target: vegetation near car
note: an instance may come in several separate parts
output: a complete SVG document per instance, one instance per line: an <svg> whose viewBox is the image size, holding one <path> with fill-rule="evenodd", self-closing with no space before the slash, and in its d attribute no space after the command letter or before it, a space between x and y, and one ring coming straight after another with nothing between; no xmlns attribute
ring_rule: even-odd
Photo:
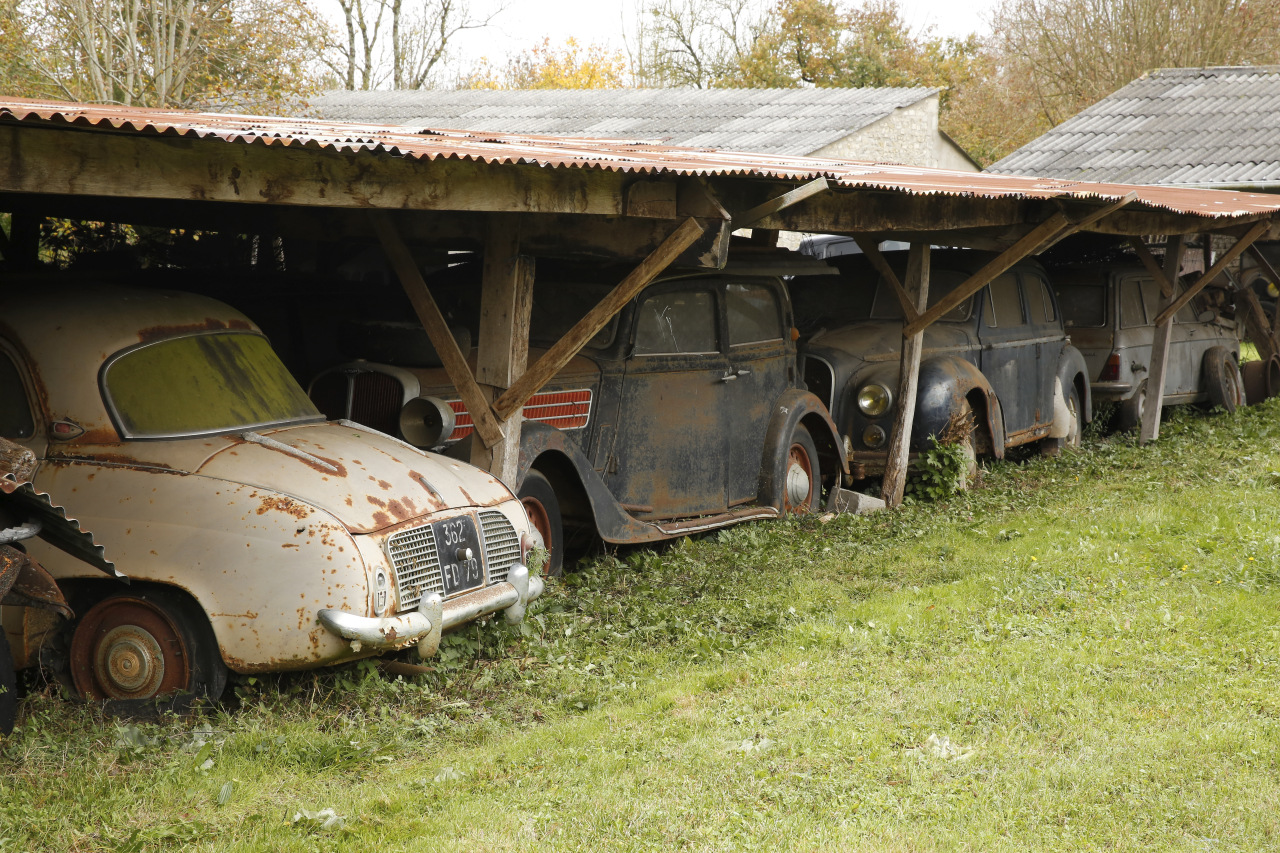
<svg viewBox="0 0 1280 853"><path fill-rule="evenodd" d="M1197 847L1208 836L1227 849L1268 850L1280 824L1272 808L1280 788L1268 751L1274 739L1280 552L1268 506L1280 464L1280 401L1226 415L1174 409L1158 443L1139 448L1132 436L1088 437L1080 453L989 469L980 488L942 503L911 503L892 515L821 517L743 526L654 552L634 550L588 563L533 607L524 627L499 624L447 637L430 673L398 679L365 661L334 670L237 680L238 711L193 720L127 725L38 693L23 700L19 730L4 743L5 831L18 849L199 845L211 850L310 845L413 847L429 836L444 846L648 850L695 846L734 848L930 849L939 843L988 850Z"/></svg>

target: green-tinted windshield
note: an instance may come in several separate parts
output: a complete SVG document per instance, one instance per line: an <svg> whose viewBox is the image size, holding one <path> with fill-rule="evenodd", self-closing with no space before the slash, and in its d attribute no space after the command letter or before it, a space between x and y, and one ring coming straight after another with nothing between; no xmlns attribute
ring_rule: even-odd
<svg viewBox="0 0 1280 853"><path fill-rule="evenodd" d="M131 438L164 438L225 432L323 418L262 336L245 333L216 333L177 338L146 345L122 354L110 362L102 376L104 394L123 436Z"/></svg>

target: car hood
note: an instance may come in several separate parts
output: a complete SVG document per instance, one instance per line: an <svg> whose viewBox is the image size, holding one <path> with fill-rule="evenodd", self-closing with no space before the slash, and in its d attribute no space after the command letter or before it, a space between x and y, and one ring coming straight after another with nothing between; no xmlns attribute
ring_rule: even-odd
<svg viewBox="0 0 1280 853"><path fill-rule="evenodd" d="M514 498L505 485L487 472L456 460L421 451L383 434L349 422L328 422L185 440L134 442L98 447L79 447L57 455L79 461L152 468L175 474L194 474L259 488L330 513L353 533L371 533L430 513L451 508L492 506Z"/></svg>
<svg viewBox="0 0 1280 853"><path fill-rule="evenodd" d="M813 335L805 344L806 351L826 355L839 354L843 357L868 362L897 361L900 356L902 341L902 323L866 322L832 329L823 330ZM975 343L967 325L956 323L935 323L925 329L923 337L924 358L951 352L959 353L972 349Z"/></svg>

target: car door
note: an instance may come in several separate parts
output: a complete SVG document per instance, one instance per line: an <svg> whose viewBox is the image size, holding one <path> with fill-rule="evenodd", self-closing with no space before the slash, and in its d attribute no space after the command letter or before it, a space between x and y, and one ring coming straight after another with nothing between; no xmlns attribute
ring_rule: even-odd
<svg viewBox="0 0 1280 853"><path fill-rule="evenodd" d="M981 351L980 368L999 398L1004 415L1006 438L1011 445L1019 442L1019 435L1036 426L1036 409L1038 405L1039 366L1035 342L1028 342L1030 330L1026 319L1019 281L1016 273L1006 272L987 284L979 330Z"/></svg>
<svg viewBox="0 0 1280 853"><path fill-rule="evenodd" d="M630 353L626 360L614 447L617 466L606 474L606 483L614 496L630 513L653 518L676 517L723 511L726 505L725 473L728 442L723 415L729 381L728 362L720 347L720 285L717 281L695 280L655 285L640 296L634 318Z"/></svg>
<svg viewBox="0 0 1280 853"><path fill-rule="evenodd" d="M1048 282L1037 271L1020 273L1023 296L1030 322L1029 337L1035 341L1037 368L1035 394L1035 421L1041 425L1053 421L1053 397L1057 371L1065 344L1065 335Z"/></svg>
<svg viewBox="0 0 1280 853"><path fill-rule="evenodd" d="M727 406L724 411L729 438L727 469L728 502L730 506L754 500L758 494L765 435L774 411L774 403L794 379L795 357L784 336L790 327L784 315L776 281L728 281L725 287L726 327L728 350Z"/></svg>

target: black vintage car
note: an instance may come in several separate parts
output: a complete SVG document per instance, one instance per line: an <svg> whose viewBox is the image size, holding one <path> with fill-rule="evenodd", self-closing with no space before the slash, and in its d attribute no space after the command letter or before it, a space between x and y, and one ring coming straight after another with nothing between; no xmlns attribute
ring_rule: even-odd
<svg viewBox="0 0 1280 853"><path fill-rule="evenodd" d="M612 544L649 542L818 506L824 474L832 478L845 469L841 444L825 405L800 382L788 293L778 277L729 273L668 276L650 285L604 328L563 371L524 406L518 492L550 547L553 572L562 564L565 539L591 533ZM402 408L413 420L416 397L432 397L444 402L453 412L453 429L428 444L466 459L473 430L471 419L419 328L401 318L399 324L380 326L401 336L369 335L365 361L341 365L318 376L310 392L321 411L413 439L419 431L401 428ZM533 295L530 364L608 292L626 271L561 267L542 263ZM428 280L433 293L457 328L455 336L464 345L476 337L479 312L476 264L461 264Z"/></svg>
<svg viewBox="0 0 1280 853"><path fill-rule="evenodd" d="M913 453L927 449L929 436L942 436L971 416L976 428L967 434L970 454L1003 457L1006 448L1038 441L1047 450L1078 444L1081 425L1092 417L1088 373L1083 356L1068 341L1051 286L1040 264L1028 261L1014 266L925 330L915 417L910 444ZM804 275L791 280L791 293L802 338L803 373L808 386L828 405L847 445L854 478L883 472L898 385L903 323L902 309L893 291L860 253L830 258L840 275ZM962 250L932 251L929 299L932 305L992 259L988 253ZM906 252L885 253L900 279L905 273Z"/></svg>

